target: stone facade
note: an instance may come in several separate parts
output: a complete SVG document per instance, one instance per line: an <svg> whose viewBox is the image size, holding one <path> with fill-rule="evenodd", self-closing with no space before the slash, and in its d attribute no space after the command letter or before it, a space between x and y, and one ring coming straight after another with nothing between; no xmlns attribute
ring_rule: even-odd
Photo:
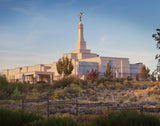
<svg viewBox="0 0 160 126"><path fill-rule="evenodd" d="M72 75L77 76L81 78L84 78L87 72L88 71L92 71L90 70L95 69L99 71L101 76L103 76L105 71L107 67L107 63L108 63L112 66L113 74L114 72L114 77L121 78L126 78L131 75L130 72L134 70L129 68L132 68L129 62L129 58L125 58L107 57L101 57L98 55L94 53L91 53L91 50L87 49L86 46L86 41L84 40L83 33L83 24L80 22L78 25L78 39L76 43L76 48L74 51L73 49L71 53L64 54L63 57L67 57L66 56L71 59L72 59L72 61L74 68L72 72ZM60 78L56 68L56 62L55 62L51 64L43 64L32 66L26 66L13 69L8 69L3 71L2 75L6 76L7 80L10 82L20 81L25 82L35 83L40 81L51 82ZM139 67L134 68L138 70L135 71L139 71Z"/></svg>

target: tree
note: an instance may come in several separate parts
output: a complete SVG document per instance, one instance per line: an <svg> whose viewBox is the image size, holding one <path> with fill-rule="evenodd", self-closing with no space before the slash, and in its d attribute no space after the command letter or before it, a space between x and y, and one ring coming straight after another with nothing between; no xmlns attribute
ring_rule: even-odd
<svg viewBox="0 0 160 126"><path fill-rule="evenodd" d="M107 68L105 74L104 72L104 76L108 79L114 78L113 77L113 73L111 65L110 66L108 62L107 64Z"/></svg>
<svg viewBox="0 0 160 126"><path fill-rule="evenodd" d="M20 90L19 92L18 87L16 87L12 95L13 98L16 99L20 96Z"/></svg>
<svg viewBox="0 0 160 126"><path fill-rule="evenodd" d="M5 77L4 76L0 76L0 90L1 90L8 85L8 83Z"/></svg>
<svg viewBox="0 0 160 126"><path fill-rule="evenodd" d="M60 58L56 64L57 71L60 75L64 74L66 76L70 75L72 72L73 68L72 59L70 59L67 57L63 57L62 59Z"/></svg>
<svg viewBox="0 0 160 126"><path fill-rule="evenodd" d="M63 70L65 75L70 75L72 72L73 68L72 59L68 60L70 59L67 57L63 57Z"/></svg>
<svg viewBox="0 0 160 126"><path fill-rule="evenodd" d="M157 43L156 46L157 49L160 49L160 29L156 29L157 33L152 35L152 36ZM155 59L159 60L158 61L157 66L157 70L156 70L158 74L160 71L160 54L156 54Z"/></svg>
<svg viewBox="0 0 160 126"><path fill-rule="evenodd" d="M144 65L142 65L140 71L140 76L141 80L145 80L148 79L150 75L149 76L150 69L148 68Z"/></svg>
<svg viewBox="0 0 160 126"><path fill-rule="evenodd" d="M57 71L61 76L63 72L63 62L61 58L60 58L56 64Z"/></svg>
<svg viewBox="0 0 160 126"><path fill-rule="evenodd" d="M99 74L98 70L94 69L96 70L92 69L91 72L87 71L87 73L86 78L91 80L96 79L97 79Z"/></svg>
<svg viewBox="0 0 160 126"><path fill-rule="evenodd" d="M136 74L136 81L139 81L139 74Z"/></svg>
<svg viewBox="0 0 160 126"><path fill-rule="evenodd" d="M154 72L152 72L151 76L151 80L154 81L156 81L156 78Z"/></svg>
<svg viewBox="0 0 160 126"><path fill-rule="evenodd" d="M160 75L158 75L158 82L160 82Z"/></svg>

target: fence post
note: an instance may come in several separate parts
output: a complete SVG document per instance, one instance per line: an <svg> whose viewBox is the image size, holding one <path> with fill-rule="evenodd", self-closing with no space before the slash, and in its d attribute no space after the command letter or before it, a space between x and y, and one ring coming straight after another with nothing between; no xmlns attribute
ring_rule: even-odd
<svg viewBox="0 0 160 126"><path fill-rule="evenodd" d="M76 98L76 115L78 115L78 100Z"/></svg>
<svg viewBox="0 0 160 126"><path fill-rule="evenodd" d="M107 108L108 114L109 112L109 106L108 104Z"/></svg>
<svg viewBox="0 0 160 126"><path fill-rule="evenodd" d="M50 114L49 107L49 94L46 96L48 96L47 101L47 116L48 118Z"/></svg>
<svg viewBox="0 0 160 126"><path fill-rule="evenodd" d="M143 104L140 109L141 114L143 114Z"/></svg>
<svg viewBox="0 0 160 126"><path fill-rule="evenodd" d="M22 98L22 110L24 110L24 95Z"/></svg>

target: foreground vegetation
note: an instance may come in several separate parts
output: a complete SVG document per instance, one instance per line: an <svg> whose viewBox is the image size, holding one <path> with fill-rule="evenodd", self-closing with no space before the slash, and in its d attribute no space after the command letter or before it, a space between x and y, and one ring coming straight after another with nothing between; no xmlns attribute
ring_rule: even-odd
<svg viewBox="0 0 160 126"><path fill-rule="evenodd" d="M41 117L31 113L27 113L21 110L17 110L15 111L3 108L0 108L0 125L3 126L159 126L160 124L160 120L156 117L154 116L141 114L135 111L125 112L126 111L116 112L111 112L107 113L104 115L89 115L91 116L83 115L75 117L68 114L68 115L60 117L53 116L48 118Z"/></svg>
<svg viewBox="0 0 160 126"><path fill-rule="evenodd" d="M121 103L134 102L142 102L149 101L160 102L160 84L157 80L156 82L150 81L136 81L129 78L125 79L121 78L120 79L116 79L108 80L104 78L88 80L81 80L77 78L73 77L66 77L58 81L56 81L51 84L42 83L34 84L9 83L2 77L0 77L0 98L10 98L17 99L21 97L25 97L27 99L31 99L46 98L50 97L51 99L60 100L72 100L76 99L80 101L86 102L90 101L97 102L111 102L109 101Z"/></svg>

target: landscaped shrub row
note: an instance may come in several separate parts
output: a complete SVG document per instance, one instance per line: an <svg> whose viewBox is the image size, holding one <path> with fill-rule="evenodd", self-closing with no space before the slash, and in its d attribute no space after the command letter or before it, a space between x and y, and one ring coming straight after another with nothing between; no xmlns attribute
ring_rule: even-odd
<svg viewBox="0 0 160 126"><path fill-rule="evenodd" d="M73 118L75 116L67 117L62 117L64 118L56 117L51 117L46 119L42 117L31 113L27 113L21 110L14 111L4 108L0 108L0 126L83 126L81 125L86 126L160 126L160 121L157 117L149 115L140 114L139 112L133 111L128 112L124 111L116 112L110 112L109 114L103 115L98 115L100 116L95 115L95 116L92 115L77 117L74 118L79 122L75 122Z"/></svg>

